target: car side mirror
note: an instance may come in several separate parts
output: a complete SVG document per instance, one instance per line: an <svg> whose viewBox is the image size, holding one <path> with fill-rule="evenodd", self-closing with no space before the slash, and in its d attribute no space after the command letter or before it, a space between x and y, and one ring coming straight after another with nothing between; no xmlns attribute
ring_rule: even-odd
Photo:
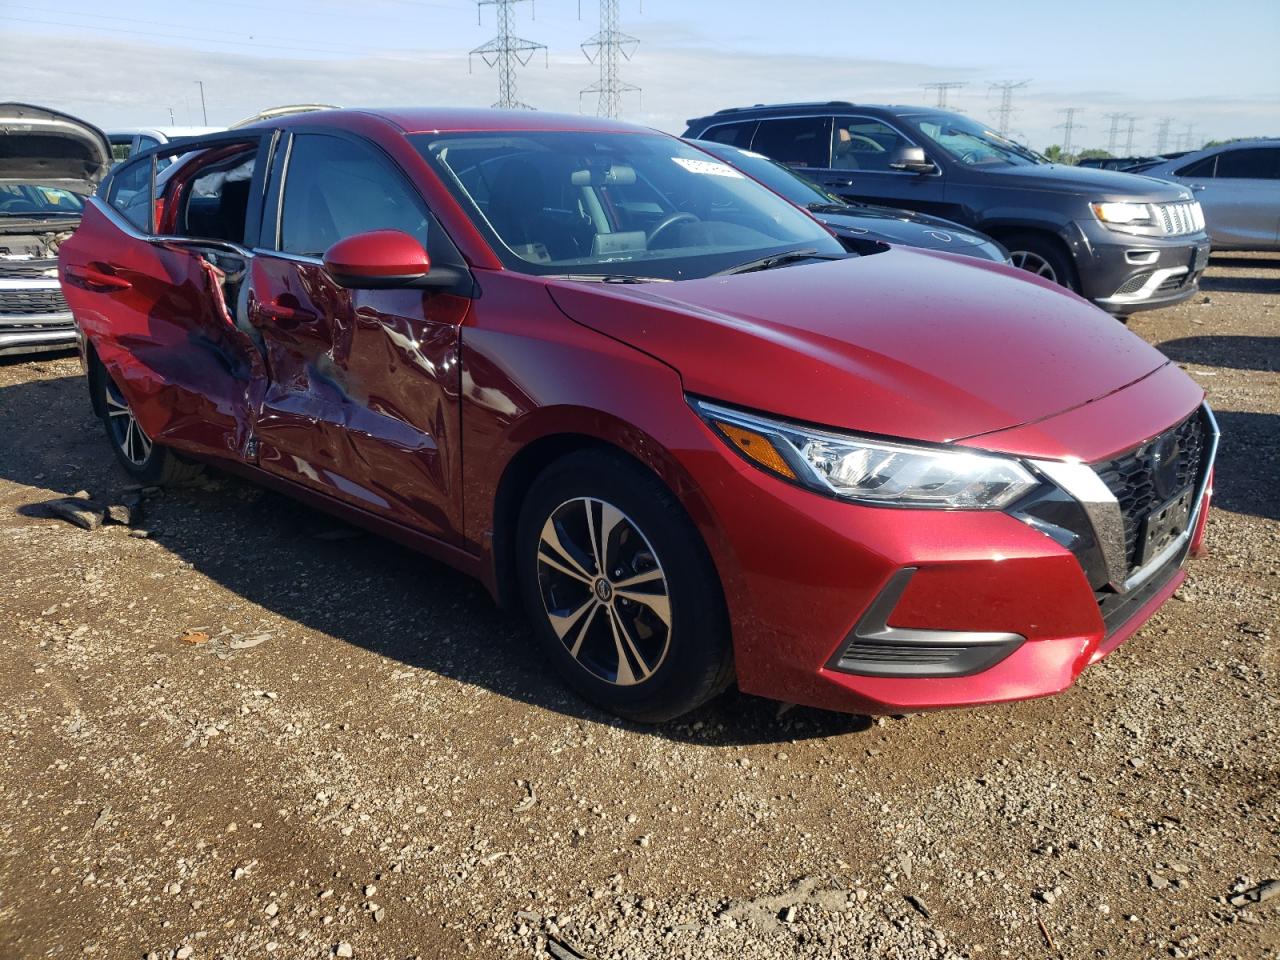
<svg viewBox="0 0 1280 960"><path fill-rule="evenodd" d="M430 258L420 242L409 234L399 230L383 229L356 234L335 242L323 255L324 267L336 283L344 287L355 289L383 289L425 284L432 271ZM456 278L453 271L445 271L450 276L438 278L445 283L452 283Z"/></svg>
<svg viewBox="0 0 1280 960"><path fill-rule="evenodd" d="M897 147L891 154L889 166L893 169L917 173L932 173L935 169L934 164L927 159L923 148L916 146Z"/></svg>

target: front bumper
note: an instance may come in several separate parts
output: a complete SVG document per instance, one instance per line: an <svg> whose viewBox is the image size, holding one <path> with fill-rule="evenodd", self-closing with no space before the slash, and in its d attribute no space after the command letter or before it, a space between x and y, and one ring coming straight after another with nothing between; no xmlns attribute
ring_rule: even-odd
<svg viewBox="0 0 1280 960"><path fill-rule="evenodd" d="M723 535L717 556L733 626L739 686L746 692L823 708L860 713L895 713L1024 699L1062 692L1085 669L1134 633L1181 584L1192 535L1186 536L1115 603L1108 598L1116 592L1080 559L1080 544L1055 538L1023 519L998 511L937 511L869 507L824 498L767 475L729 453L719 464L702 457L688 466L703 491L716 491L711 503ZM1206 480L1199 489L1191 530L1201 531L1209 494Z"/></svg>
<svg viewBox="0 0 1280 960"><path fill-rule="evenodd" d="M57 279L0 277L0 355L21 354L74 348L77 335L73 317L63 297Z"/></svg>
<svg viewBox="0 0 1280 960"><path fill-rule="evenodd" d="M50 351L62 351L75 348L77 343L77 332L71 314L11 317L0 316L0 356Z"/></svg>
<svg viewBox="0 0 1280 960"><path fill-rule="evenodd" d="M1173 305L1192 296L1198 288L1198 281L1208 262L1210 242L1206 232L1170 237L1143 237L1121 233L1095 221L1072 225L1079 236L1077 263L1083 295L1110 312L1124 314Z"/></svg>

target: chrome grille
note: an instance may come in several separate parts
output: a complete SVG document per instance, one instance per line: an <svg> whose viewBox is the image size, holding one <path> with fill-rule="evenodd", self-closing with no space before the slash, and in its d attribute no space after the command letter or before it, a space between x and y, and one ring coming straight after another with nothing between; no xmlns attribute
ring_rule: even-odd
<svg viewBox="0 0 1280 960"><path fill-rule="evenodd" d="M1178 236L1198 232L1202 227L1202 216L1197 208L1199 204L1195 201L1181 201L1177 202L1152 204L1157 222L1167 236Z"/></svg>
<svg viewBox="0 0 1280 960"><path fill-rule="evenodd" d="M0 315L33 315L65 313L69 308L59 288L18 289L0 288Z"/></svg>
<svg viewBox="0 0 1280 960"><path fill-rule="evenodd" d="M0 254L0 277L9 278L32 279L57 279L57 261L44 259L9 259Z"/></svg>
<svg viewBox="0 0 1280 960"><path fill-rule="evenodd" d="M1207 442L1209 431L1205 423L1203 412L1198 411L1185 421L1129 452L1111 460L1095 464L1094 469L1119 502L1124 526L1126 558L1131 572L1138 567L1139 536L1143 521L1152 510L1161 505L1172 493L1199 482L1202 477L1209 446ZM1175 460L1163 494L1158 488L1153 451L1170 440L1172 434L1176 439Z"/></svg>

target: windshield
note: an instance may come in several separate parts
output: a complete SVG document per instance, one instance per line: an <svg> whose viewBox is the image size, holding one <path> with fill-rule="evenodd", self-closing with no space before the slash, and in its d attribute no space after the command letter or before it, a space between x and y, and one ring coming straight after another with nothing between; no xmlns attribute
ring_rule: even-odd
<svg viewBox="0 0 1280 960"><path fill-rule="evenodd" d="M844 255L840 243L810 217L740 172L671 137L656 133L536 132L425 134L409 137L417 149L434 166L509 268L531 274L682 279L708 276L747 261L803 249L824 257Z"/></svg>
<svg viewBox="0 0 1280 960"><path fill-rule="evenodd" d="M804 207L814 204L845 204L840 198L823 190L815 183L782 164L757 153L719 143L703 141L694 141L694 145L718 157L797 205Z"/></svg>
<svg viewBox="0 0 1280 960"><path fill-rule="evenodd" d="M0 215L25 217L80 216L83 211L83 198L69 190L63 188L26 184L1 184L0 189Z"/></svg>
<svg viewBox="0 0 1280 960"><path fill-rule="evenodd" d="M1050 162L1042 155L995 132L970 119L946 114L912 118L917 128L934 142L951 158L968 165L1035 165Z"/></svg>

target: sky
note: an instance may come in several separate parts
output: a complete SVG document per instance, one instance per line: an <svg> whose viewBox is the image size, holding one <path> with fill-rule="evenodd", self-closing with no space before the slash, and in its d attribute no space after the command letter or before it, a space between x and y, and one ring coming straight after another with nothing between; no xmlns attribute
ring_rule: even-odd
<svg viewBox="0 0 1280 960"><path fill-rule="evenodd" d="M991 83L1029 80L1014 93L1011 134L1039 149L1062 140L1063 109L1076 107L1075 147L1107 147L1112 113L1134 114L1133 153L1154 152L1162 118L1169 118L1167 149L1237 136L1280 135L1280 0L1218 0L1214 3L1076 0L1069 3L932 0L830 0L797 4L749 0L619 0L624 30L640 42L621 76L643 90L623 96L622 119L681 134L687 119L730 106L803 100L934 104L929 82L965 83L949 93L949 106L991 124L1000 100ZM489 106L497 97L497 74L469 52L495 35L495 7L468 0L219 0L209 3L138 0L106 4L81 0L0 0L0 89L5 97L64 110L105 128L170 125L202 124L199 80L203 84L209 125L226 125L274 104L315 101L345 106L428 105ZM548 45L516 76L519 99L541 110L596 113L596 97L579 93L599 76L578 46L598 29L597 0L539 0L517 4L514 23L519 36ZM1117 152L1127 152L1128 122L1120 122Z"/></svg>

